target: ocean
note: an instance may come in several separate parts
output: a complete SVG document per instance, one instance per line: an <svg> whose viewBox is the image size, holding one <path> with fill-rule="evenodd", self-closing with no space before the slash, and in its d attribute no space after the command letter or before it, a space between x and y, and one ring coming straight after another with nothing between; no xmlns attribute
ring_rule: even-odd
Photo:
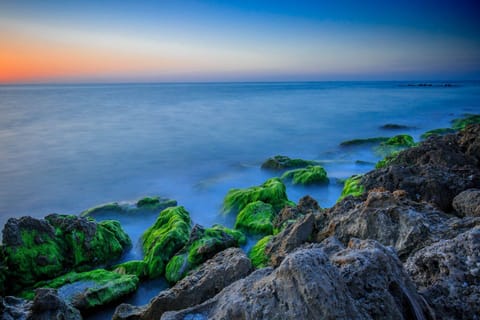
<svg viewBox="0 0 480 320"><path fill-rule="evenodd" d="M113 201L133 201L150 194L175 199L189 211L194 222L208 227L217 222L233 227L233 218L221 214L223 198L229 189L258 185L277 174L260 170L261 163L269 157L279 155L322 161L330 179L330 184L316 187L299 187L287 185L288 197L294 201L309 193L323 207L330 207L335 203L342 190L341 180L354 174L368 172L381 157L369 148L346 148L338 145L344 140L395 135L401 133L411 134L417 142L422 133L431 129L450 126L450 121L467 113L480 113L480 82L451 82L453 86L446 87L439 82L430 87L408 86L409 82L295 82L291 83L175 83L141 84L0 85L0 225L4 225L8 218L28 215L40 218L51 212L77 214L90 207ZM138 257L138 236L154 221L155 216L124 222L124 229L131 235L135 245L128 257ZM143 304L166 283L159 281L144 286L139 294L130 301ZM385 130L380 127L388 122L409 127L399 130Z"/></svg>

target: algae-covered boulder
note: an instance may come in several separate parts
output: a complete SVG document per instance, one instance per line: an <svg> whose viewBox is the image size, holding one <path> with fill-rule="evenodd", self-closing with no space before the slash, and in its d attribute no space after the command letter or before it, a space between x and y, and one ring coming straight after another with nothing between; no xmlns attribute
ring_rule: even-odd
<svg viewBox="0 0 480 320"><path fill-rule="evenodd" d="M138 277L131 275L123 275L102 269L96 269L96 270L80 273L73 272L63 275L52 280L38 283L35 288L52 288L57 289L58 295L63 299L77 308L81 310L91 309L115 301L124 296L134 292L137 288L139 282ZM27 298L32 298L34 292L28 291L21 294Z"/></svg>
<svg viewBox="0 0 480 320"><path fill-rule="evenodd" d="M139 279L143 279L147 277L148 275L147 270L148 264L142 260L131 260L133 261L128 261L120 264L113 267L113 272L124 275L128 274L129 275L134 275L138 277Z"/></svg>
<svg viewBox="0 0 480 320"><path fill-rule="evenodd" d="M480 114L467 114L463 117L452 120L452 128L455 130L461 130L465 129L468 125L475 124L479 124L480 122Z"/></svg>
<svg viewBox="0 0 480 320"><path fill-rule="evenodd" d="M88 219L75 216L52 214L43 219L36 219L31 217L13 218L8 220L3 232L3 240L6 265L8 269L7 276L10 280L6 292L14 293L39 281L50 279L72 270L82 271L118 259L126 248L130 246L130 240L117 221L105 221L98 223Z"/></svg>
<svg viewBox="0 0 480 320"><path fill-rule="evenodd" d="M373 138L367 138L355 139L344 141L340 143L340 146L345 147L357 146L368 145L378 144L389 140L389 138L387 137L375 137Z"/></svg>
<svg viewBox="0 0 480 320"><path fill-rule="evenodd" d="M308 185L317 184L321 184L328 183L329 180L327 176L327 173L323 167L319 166L309 166L305 168L296 169L288 171L283 174L281 178L283 180L290 180L294 184Z"/></svg>
<svg viewBox="0 0 480 320"><path fill-rule="evenodd" d="M273 178L268 180L260 186L256 186L244 189L231 189L227 194L224 200L224 212L239 211L243 210L248 204L256 201L260 201L271 204L277 212L283 208L286 204L293 204L287 199L286 188L281 179Z"/></svg>
<svg viewBox="0 0 480 320"><path fill-rule="evenodd" d="M422 140L428 139L429 137L436 136L440 136L448 134L455 133L456 131L455 129L449 128L440 128L436 129L430 130L422 134L421 137Z"/></svg>
<svg viewBox="0 0 480 320"><path fill-rule="evenodd" d="M273 157L266 160L261 166L262 169L273 170L280 170L298 168L305 167L310 165L314 165L319 164L315 161L300 159L292 159L287 156L277 155Z"/></svg>
<svg viewBox="0 0 480 320"><path fill-rule="evenodd" d="M147 271L150 278L155 278L164 275L165 267L169 260L188 242L191 228L191 221L190 216L183 206L177 206L168 208L162 211L159 215L155 223L142 235L143 243L143 248L145 256L144 261L148 264Z"/></svg>
<svg viewBox="0 0 480 320"><path fill-rule="evenodd" d="M264 237L257 241L257 242L251 249L249 253L249 257L252 261L252 265L256 268L262 268L267 266L269 261L269 257L265 252L266 247L273 237L272 235L269 235Z"/></svg>
<svg viewBox="0 0 480 320"><path fill-rule="evenodd" d="M246 239L244 235L239 231L229 229L219 225L215 225L211 228L204 228L199 225L195 225L191 232L189 241L169 262L166 267L165 277L169 282L174 283L181 279L191 270L212 257L217 253L230 247L235 247L245 243Z"/></svg>
<svg viewBox="0 0 480 320"><path fill-rule="evenodd" d="M404 134L400 134L388 139L387 141L383 142L382 141L382 145L390 146L409 147L416 145L412 136Z"/></svg>
<svg viewBox="0 0 480 320"><path fill-rule="evenodd" d="M235 228L243 230L249 233L256 234L272 234L274 229L273 225L273 221L276 215L276 213L272 205L261 201L256 201L248 204L245 208L241 210L236 219Z"/></svg>
<svg viewBox="0 0 480 320"><path fill-rule="evenodd" d="M121 203L115 202L99 205L88 209L80 213L80 216L87 216L97 218L101 217L105 215L115 214L126 215L133 215L138 213L147 211L154 212L159 212L169 207L177 206L177 201L170 199L157 196L150 197L145 197L139 200L135 203L127 203L129 202Z"/></svg>
<svg viewBox="0 0 480 320"><path fill-rule="evenodd" d="M363 185L361 185L360 180L361 182L362 175L354 175L346 180L341 195L338 200L339 201L346 197L351 195L352 196L356 197L362 195L365 191L365 189Z"/></svg>

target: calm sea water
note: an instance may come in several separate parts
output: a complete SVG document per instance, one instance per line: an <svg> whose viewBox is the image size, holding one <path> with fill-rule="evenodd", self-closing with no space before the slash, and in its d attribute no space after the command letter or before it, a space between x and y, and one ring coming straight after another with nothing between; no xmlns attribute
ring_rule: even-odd
<svg viewBox="0 0 480 320"><path fill-rule="evenodd" d="M259 184L275 174L261 171L259 167L266 158L278 154L324 161L331 182L327 186L311 188L287 187L289 197L296 202L304 194L311 194L324 208L333 205L342 190L336 180L373 169L373 164L355 164L356 159L375 163L379 158L369 148L345 149L338 146L342 140L408 133L418 139L421 133L429 129L448 126L451 119L466 113L480 113L480 84L473 82L459 83L454 87L410 87L398 82L320 82L316 83L255 83L163 84L64 85L0 86L0 226L9 218L27 215L41 217L49 213L78 213L87 208L110 201L132 201L147 195L159 195L174 198L191 213L193 221L207 226L219 222L231 226L233 220L220 214L223 197L229 189ZM136 241L155 217L125 223L124 227ZM413 127L407 130L386 131L379 128L386 123L404 124Z"/></svg>

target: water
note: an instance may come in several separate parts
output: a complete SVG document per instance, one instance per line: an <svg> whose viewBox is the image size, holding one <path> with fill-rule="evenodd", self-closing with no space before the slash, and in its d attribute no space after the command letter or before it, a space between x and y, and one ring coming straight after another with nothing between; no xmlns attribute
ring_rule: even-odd
<svg viewBox="0 0 480 320"><path fill-rule="evenodd" d="M333 205L341 192L341 185L336 180L373 169L373 164L355 164L356 159L373 163L380 159L368 148L342 148L337 145L343 140L408 133L416 139L426 130L448 126L451 119L466 113L480 113L480 82L458 83L457 87L409 87L397 82L321 82L316 83L249 83L66 85L0 86L0 225L4 224L8 218L26 215L41 217L49 213L78 213L92 206L111 201L132 201L147 195L159 195L175 199L191 213L193 221L208 226L219 222L231 226L234 219L220 215L223 197L229 189L256 185L275 175L260 170L259 166L266 158L278 154L323 161L331 182L327 186L307 188L287 186L289 198L296 201L305 194L311 194L324 208ZM122 222L135 242L156 217ZM405 124L414 128L406 130L386 131L379 128L387 123ZM134 256L139 249L137 245L130 254Z"/></svg>

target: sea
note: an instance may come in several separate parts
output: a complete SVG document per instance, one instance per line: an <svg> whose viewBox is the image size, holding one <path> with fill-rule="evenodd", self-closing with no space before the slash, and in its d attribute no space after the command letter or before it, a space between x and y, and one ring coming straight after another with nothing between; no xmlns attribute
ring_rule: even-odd
<svg viewBox="0 0 480 320"><path fill-rule="evenodd" d="M330 182L320 186L303 187L287 184L289 200L297 201L304 195L311 195L325 208L334 205L342 191L342 180L352 175L370 171L382 156L370 146L356 147L341 147L340 142L351 139L408 134L419 142L421 134L430 129L451 126L451 120L472 113L480 113L480 82L429 82L428 87L416 82L274 82L270 83L152 83L0 85L0 226L4 225L8 218L28 215L39 218L51 213L77 214L88 208L110 202L133 202L144 196L160 196L174 199L188 210L194 223L210 226L218 222L232 228L235 218L222 213L223 199L229 189L258 185L279 173L261 170L262 161L276 155L320 161L327 172ZM124 229L131 235L134 245L127 257L141 257L139 238L142 232L155 221L155 216L122 221ZM135 304L143 304L168 285L161 279L143 284L139 291L127 300ZM112 309L92 315L90 319L108 319ZM381 127L386 124L404 125L403 129L389 130Z"/></svg>

